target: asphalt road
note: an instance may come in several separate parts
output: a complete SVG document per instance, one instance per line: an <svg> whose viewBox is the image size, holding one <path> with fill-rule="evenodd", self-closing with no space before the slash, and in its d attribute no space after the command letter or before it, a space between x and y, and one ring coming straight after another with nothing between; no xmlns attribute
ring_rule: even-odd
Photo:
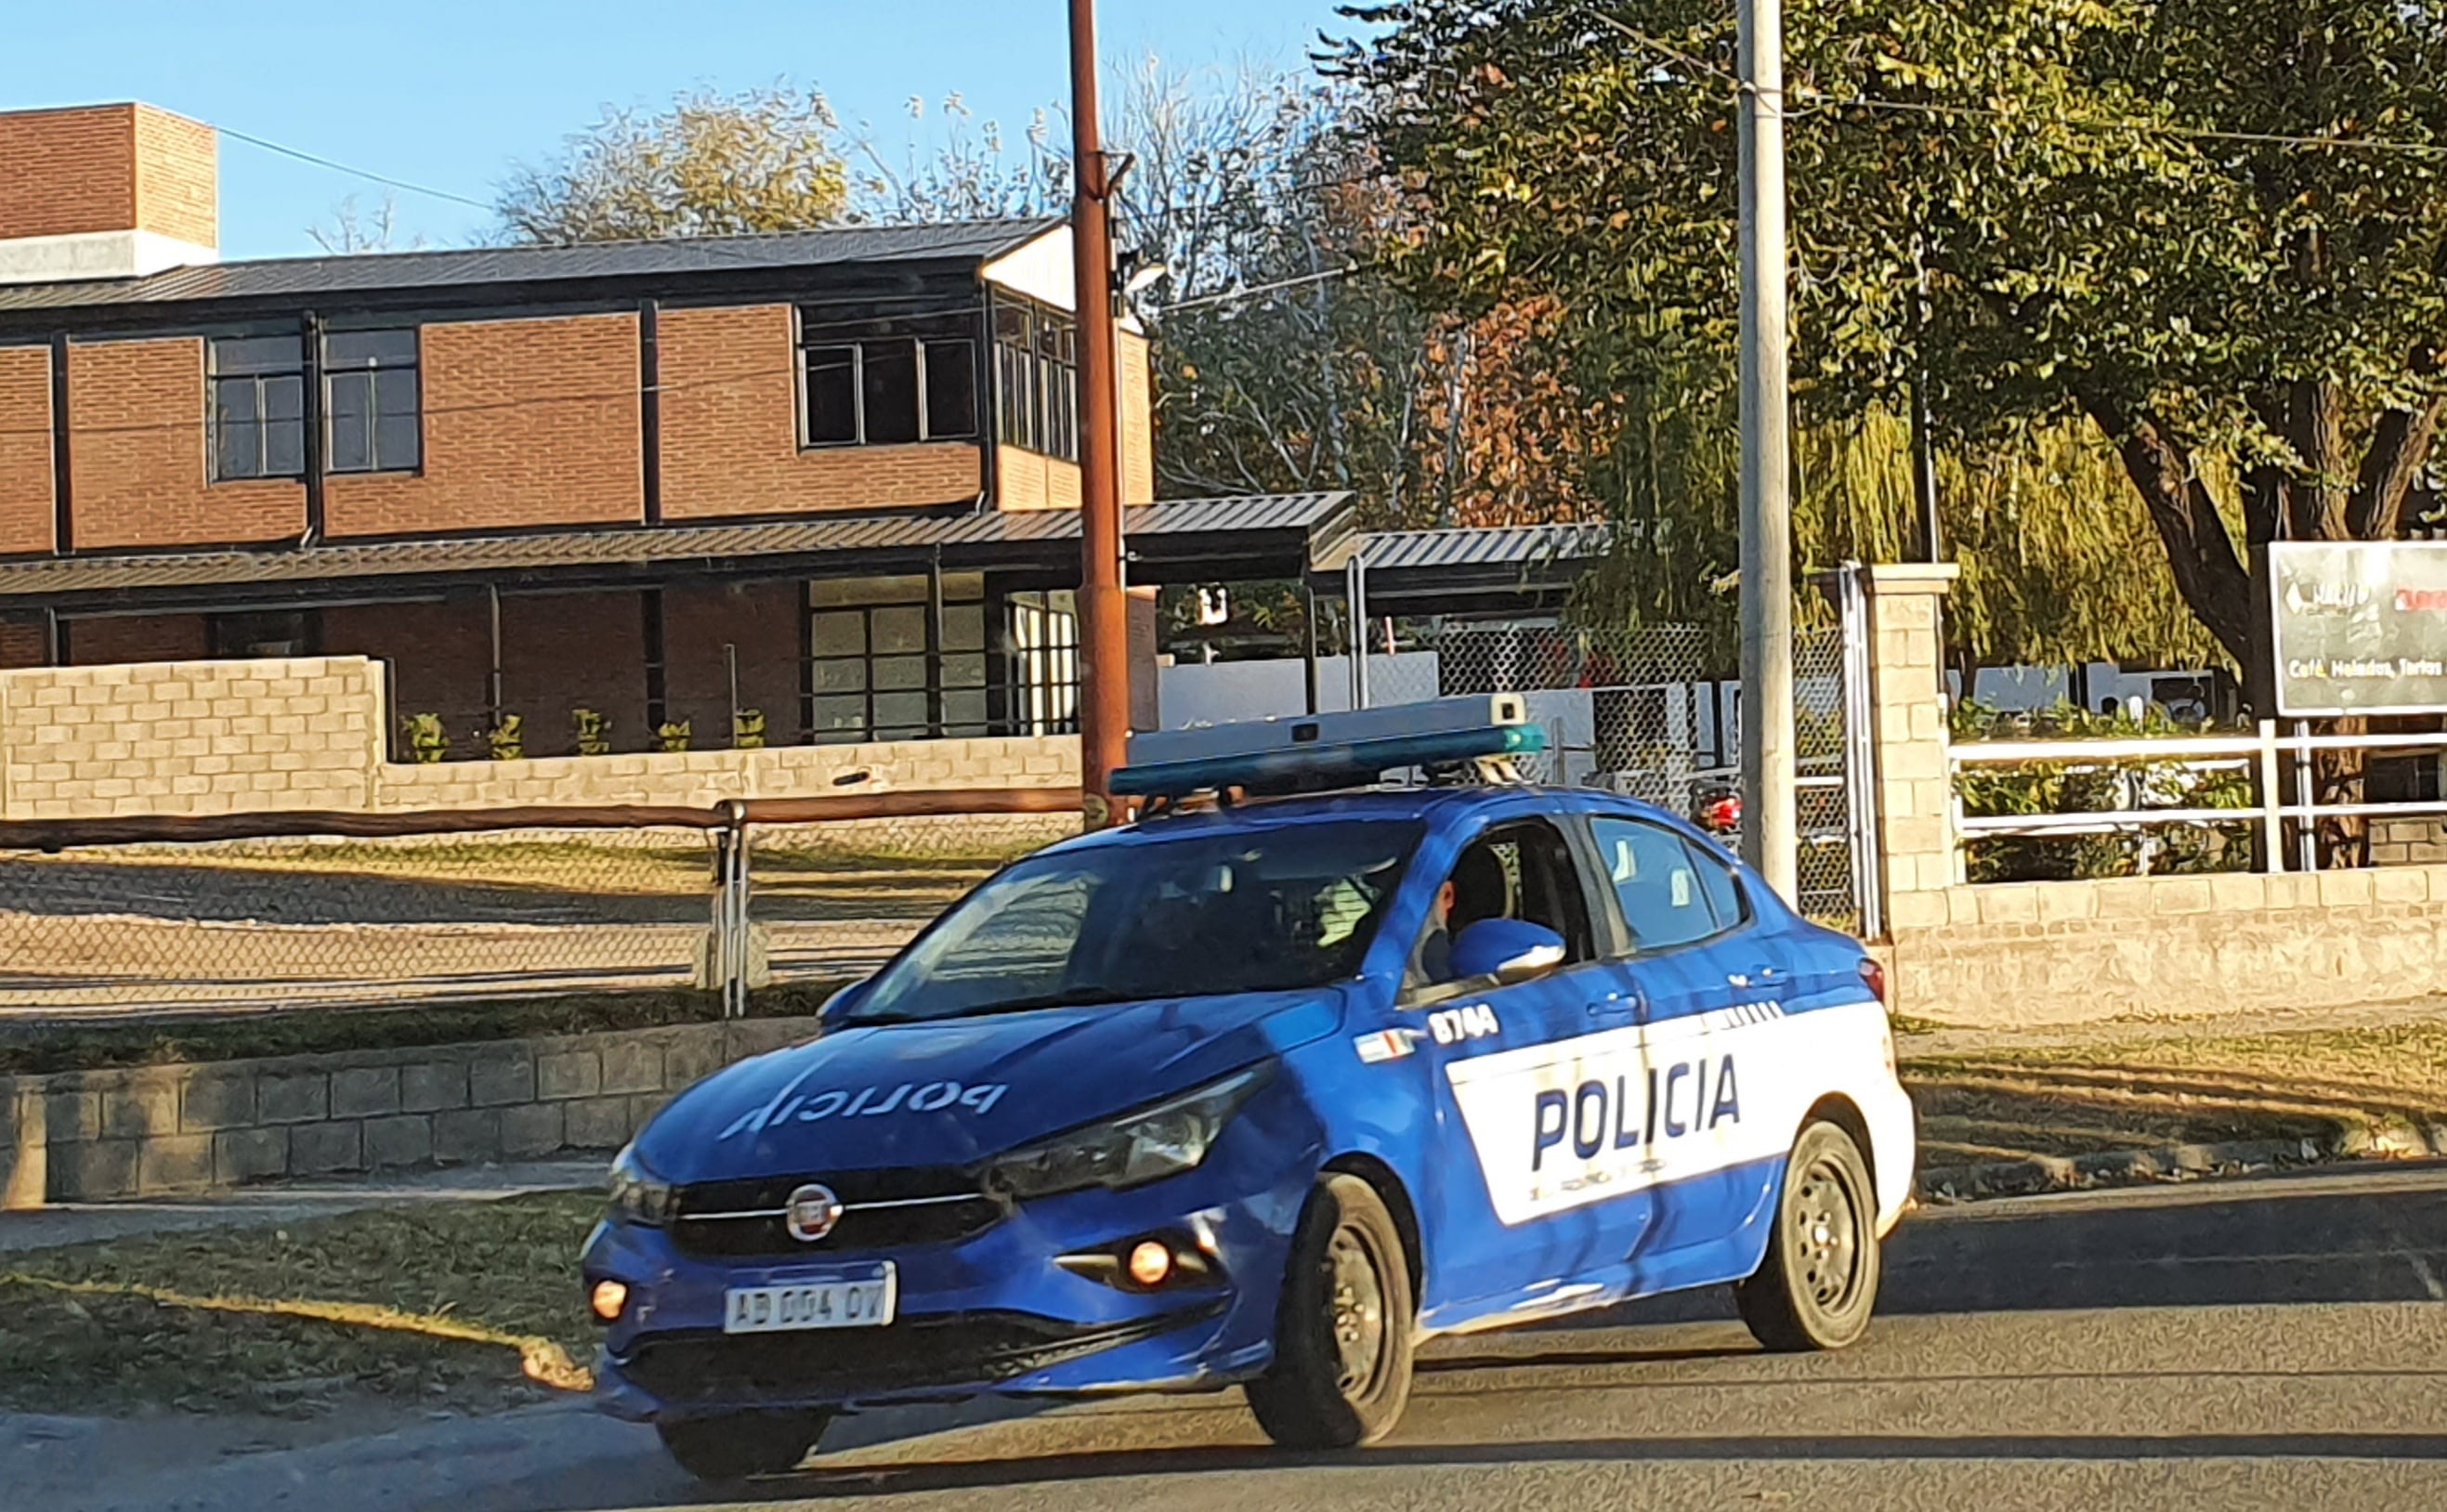
<svg viewBox="0 0 2447 1512"><path fill-rule="evenodd" d="M1235 1398L1139 1400L1050 1412L855 1446L857 1440L926 1427L922 1420L844 1422L807 1475L760 1487L747 1505L962 1512L1415 1509L1754 1508L1878 1509L2400 1508L2447 1505L2447 1171L2436 1164L2091 1194L1937 1210L1912 1219L1892 1243L1883 1315L1865 1343L1834 1357L1759 1354L1718 1297L1637 1308L1575 1326L1439 1342L1395 1441L1357 1455L1291 1458L1263 1447ZM44 1507L347 1507L355 1512L601 1512L713 1502L665 1464L643 1432L560 1409L248 1457L147 1480L48 1481ZM9 1453L40 1486L76 1454L66 1441L47 1458Z"/></svg>

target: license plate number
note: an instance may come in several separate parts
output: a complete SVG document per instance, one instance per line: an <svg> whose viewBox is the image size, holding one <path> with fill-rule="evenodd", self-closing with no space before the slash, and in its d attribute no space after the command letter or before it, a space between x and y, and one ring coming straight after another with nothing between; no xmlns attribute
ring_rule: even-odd
<svg viewBox="0 0 2447 1512"><path fill-rule="evenodd" d="M726 1292L724 1332L731 1334L887 1326L893 1321L897 1304L897 1276L887 1267L880 1276L852 1279L792 1283L730 1289Z"/></svg>

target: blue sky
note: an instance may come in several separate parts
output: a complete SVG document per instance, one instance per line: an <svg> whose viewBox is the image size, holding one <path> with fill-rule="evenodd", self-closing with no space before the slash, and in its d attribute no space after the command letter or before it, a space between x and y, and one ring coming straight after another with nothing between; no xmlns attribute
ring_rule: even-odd
<svg viewBox="0 0 2447 1512"><path fill-rule="evenodd" d="M286 0L124 0L113 5L16 2L0 50L0 107L16 108L136 99L364 169L486 201L513 159L543 157L609 104L651 104L697 84L730 89L783 80L825 88L846 120L870 122L880 143L899 149L910 141L905 101L960 92L979 120L997 119L1014 131L1067 91L1063 0L421 0L407 4ZM1331 0L1099 0L1102 48L1110 61L1153 52L1178 66L1225 66L1242 58L1298 66L1320 28L1338 28ZM313 253L306 231L351 193L368 209L381 202L382 187L223 139L220 192L222 256L232 258ZM473 208L402 192L396 196L400 226L439 245L465 244L488 218Z"/></svg>

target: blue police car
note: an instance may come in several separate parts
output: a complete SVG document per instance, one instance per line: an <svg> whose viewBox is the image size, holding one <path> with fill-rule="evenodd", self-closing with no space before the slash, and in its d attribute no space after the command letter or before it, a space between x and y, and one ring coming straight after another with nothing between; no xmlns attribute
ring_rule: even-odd
<svg viewBox="0 0 2447 1512"><path fill-rule="evenodd" d="M614 1415L652 1422L683 1466L713 1481L791 1469L839 1411L907 1400L1243 1389L1262 1429L1286 1446L1353 1446L1387 1434L1406 1405L1415 1347L1435 1334L1534 1322L1660 1292L1732 1283L1751 1331L1774 1350L1836 1349L1863 1333L1880 1283L1879 1243L1904 1211L1916 1160L1913 1112L1896 1076L1880 972L1856 941L1805 922L1701 831L1661 809L1600 792L1449 779L1538 742L1514 701L1480 699L1134 740L1127 786L1154 798L1155 817L1041 850L980 883L876 975L828 1003L818 1038L722 1070L675 1098L616 1161L610 1213L585 1248L582 1277L605 1332L597 1399ZM1374 786L1393 768L1428 782Z"/></svg>

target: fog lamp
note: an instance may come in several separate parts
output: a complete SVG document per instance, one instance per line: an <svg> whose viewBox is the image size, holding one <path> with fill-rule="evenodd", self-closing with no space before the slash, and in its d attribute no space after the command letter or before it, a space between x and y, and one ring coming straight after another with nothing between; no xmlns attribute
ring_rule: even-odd
<svg viewBox="0 0 2447 1512"><path fill-rule="evenodd" d="M607 1323L616 1320L626 1304L629 1290L623 1282L605 1278L596 1284L591 1294L590 1304L593 1312L599 1320Z"/></svg>
<svg viewBox="0 0 2447 1512"><path fill-rule="evenodd" d="M1135 1246L1129 1257L1128 1269L1132 1280L1142 1287L1152 1289L1162 1284L1171 1273L1174 1259L1167 1245L1155 1240L1146 1240Z"/></svg>

